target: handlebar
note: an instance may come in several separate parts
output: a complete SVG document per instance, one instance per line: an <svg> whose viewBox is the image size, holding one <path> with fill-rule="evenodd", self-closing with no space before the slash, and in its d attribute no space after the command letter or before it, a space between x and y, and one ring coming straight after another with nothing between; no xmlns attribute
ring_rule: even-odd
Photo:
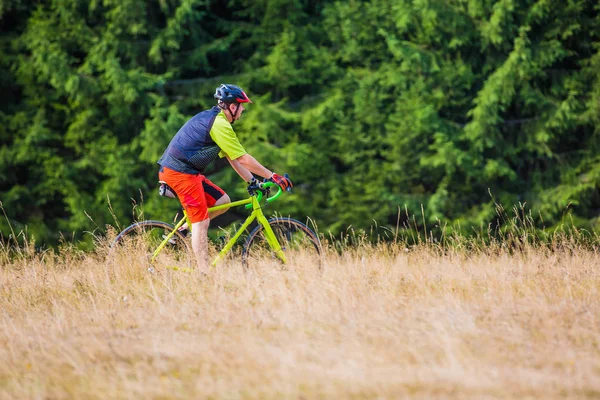
<svg viewBox="0 0 600 400"><path fill-rule="evenodd" d="M261 189L262 188L266 188L267 190L272 187L277 187L277 191L273 196L269 197L265 200L269 203L275 200L280 197L283 191L282 190L278 185L272 182L265 182L260 184ZM257 200L260 202L263 196L263 192L262 191L258 191L257 196Z"/></svg>
<svg viewBox="0 0 600 400"><path fill-rule="evenodd" d="M266 181L258 184L259 188L258 193L256 193L258 203L260 203L265 193L269 193L269 189L272 187L277 187L277 192L272 196L266 199L267 204L268 204L280 197L283 191L281 187L275 183L271 181ZM252 207L252 204L247 204L246 207L248 209ZM284 175L285 178L289 179L289 176L286 172ZM288 187L286 191L291 192L291 187Z"/></svg>
<svg viewBox="0 0 600 400"><path fill-rule="evenodd" d="M272 196L267 198L266 200L267 204L270 203L280 197L283 191L278 185L272 182L264 182L259 185L261 189L266 189L267 191L272 187L277 187L277 192ZM256 195L257 197L257 201L260 203L264 195L264 193L262 190L258 190ZM252 207L252 205L247 203L246 208L248 209Z"/></svg>

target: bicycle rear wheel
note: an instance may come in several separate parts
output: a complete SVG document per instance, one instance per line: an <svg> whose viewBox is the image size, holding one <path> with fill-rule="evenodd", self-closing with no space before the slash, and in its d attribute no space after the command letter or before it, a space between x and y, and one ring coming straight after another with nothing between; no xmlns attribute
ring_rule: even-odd
<svg viewBox="0 0 600 400"><path fill-rule="evenodd" d="M153 257L154 253L165 238L174 229L173 225L161 221L151 220L135 223L124 229L115 239L111 245L109 253L110 257L114 262L130 264L152 271L158 268L183 269L190 270L195 263L194 256L190 245L184 236L177 232L170 238L168 243Z"/></svg>
<svg viewBox="0 0 600 400"><path fill-rule="evenodd" d="M314 265L321 269L322 265L321 255L322 251L320 242L316 234L304 224L296 220L289 218L272 218L268 222L281 246L286 258L286 265L301 265L306 268ZM249 235L244 245L242 252L242 262L245 267L252 265L257 265L267 260L271 260L276 259L282 262L273 251L267 241L264 232L264 227L259 224Z"/></svg>

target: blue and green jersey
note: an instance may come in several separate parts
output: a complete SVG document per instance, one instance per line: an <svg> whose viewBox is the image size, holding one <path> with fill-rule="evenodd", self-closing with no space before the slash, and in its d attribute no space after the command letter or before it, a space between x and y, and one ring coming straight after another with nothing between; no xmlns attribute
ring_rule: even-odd
<svg viewBox="0 0 600 400"><path fill-rule="evenodd" d="M239 141L235 132L221 109L216 106L208 110L198 113L183 125L173 138L162 156L157 163L182 173L198 174L204 172L205 168L219 156L223 157L227 156L231 159L236 159L247 153Z"/></svg>

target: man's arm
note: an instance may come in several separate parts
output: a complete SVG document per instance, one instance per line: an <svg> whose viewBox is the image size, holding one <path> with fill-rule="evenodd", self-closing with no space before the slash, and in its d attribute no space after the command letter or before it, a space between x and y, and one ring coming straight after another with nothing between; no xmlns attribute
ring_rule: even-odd
<svg viewBox="0 0 600 400"><path fill-rule="evenodd" d="M253 177L252 173L239 162L239 158L237 159L233 159L233 160L228 156L226 156L227 159L232 167L245 182L249 182L251 181Z"/></svg>
<svg viewBox="0 0 600 400"><path fill-rule="evenodd" d="M234 169L246 182L251 183L254 177L251 172L264 177L275 183L283 190L291 191L293 185L287 174L281 176L274 173L263 166L247 153L233 160L228 155L227 158ZM249 189L249 192L252 196L253 194Z"/></svg>
<svg viewBox="0 0 600 400"><path fill-rule="evenodd" d="M252 178L251 172L265 178L272 178L273 172L263 166L253 157L246 152L223 113L222 112L217 115L210 131L211 137L222 151L218 154L222 157L226 156L228 160L236 172L248 183Z"/></svg>
<svg viewBox="0 0 600 400"><path fill-rule="evenodd" d="M250 172L258 175L264 178L272 178L273 172L268 169L261 164L251 155L246 153L238 158L230 161L237 161L241 167ZM236 168L232 164L232 167Z"/></svg>

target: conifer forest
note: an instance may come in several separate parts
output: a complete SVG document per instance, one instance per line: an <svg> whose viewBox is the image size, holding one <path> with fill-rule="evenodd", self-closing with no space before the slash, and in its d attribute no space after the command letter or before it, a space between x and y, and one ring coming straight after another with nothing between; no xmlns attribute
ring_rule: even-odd
<svg viewBox="0 0 600 400"><path fill-rule="evenodd" d="M157 161L175 133L188 118L215 105L214 90L221 82L241 85L253 100L234 127L244 147L262 164L281 174L289 172L295 191L278 204L277 213L314 220L320 231L336 235L351 229L411 227L434 230L446 225L469 234L479 230L501 230L516 213L530 217L535 230L554 230L568 225L594 233L600 226L600 4L597 0L153 0L0 0L0 199L3 212L0 229L5 238L12 232L26 231L39 245L54 246L64 239L87 242L86 232L101 233L116 220L126 226L142 212L148 218L167 219L180 205L158 195ZM246 183L221 159L206 174L235 200L246 196ZM229 212L219 225L232 224L246 217L243 210Z"/></svg>

